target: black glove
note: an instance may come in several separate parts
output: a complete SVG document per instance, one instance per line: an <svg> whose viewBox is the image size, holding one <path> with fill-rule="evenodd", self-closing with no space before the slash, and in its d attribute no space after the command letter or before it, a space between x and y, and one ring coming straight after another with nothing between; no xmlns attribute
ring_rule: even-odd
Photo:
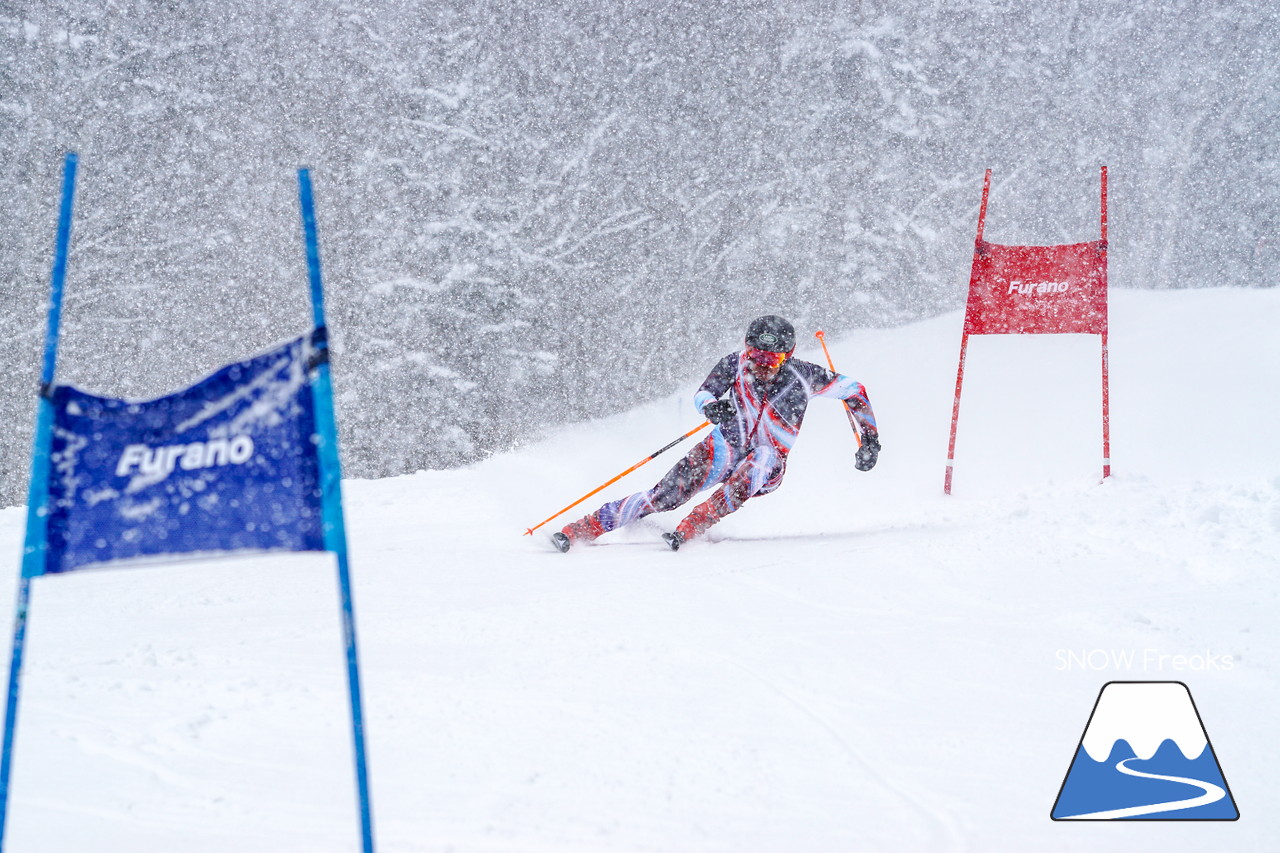
<svg viewBox="0 0 1280 853"><path fill-rule="evenodd" d="M717 400L708 403L703 409L704 416L713 424L718 425L728 422L736 417L736 410L733 404L729 399Z"/></svg>
<svg viewBox="0 0 1280 853"><path fill-rule="evenodd" d="M875 466L880 448L880 443L877 435L868 433L861 436L861 445L857 452L855 466L860 471L869 471Z"/></svg>

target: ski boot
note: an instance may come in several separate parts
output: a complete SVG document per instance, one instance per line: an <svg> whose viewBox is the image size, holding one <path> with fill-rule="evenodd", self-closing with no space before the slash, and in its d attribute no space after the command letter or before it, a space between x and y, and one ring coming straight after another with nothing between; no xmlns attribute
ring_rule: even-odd
<svg viewBox="0 0 1280 853"><path fill-rule="evenodd" d="M663 539L672 551L676 551L689 540L699 535L733 511L729 506L721 488L711 498L694 508L685 519L680 522L674 532L664 534Z"/></svg>
<svg viewBox="0 0 1280 853"><path fill-rule="evenodd" d="M568 551L576 541L591 541L597 538L605 532L597 514L593 513L584 518L565 526L562 530L552 534L550 538L557 550L563 553Z"/></svg>

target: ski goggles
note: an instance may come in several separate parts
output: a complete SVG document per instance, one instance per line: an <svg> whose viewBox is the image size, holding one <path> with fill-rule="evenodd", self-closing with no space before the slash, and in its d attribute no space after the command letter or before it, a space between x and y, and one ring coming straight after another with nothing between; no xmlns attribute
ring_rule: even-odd
<svg viewBox="0 0 1280 853"><path fill-rule="evenodd" d="M762 367L769 368L776 368L781 366L786 360L791 353L779 352L772 352L751 347L748 347L746 351L747 358L754 363Z"/></svg>

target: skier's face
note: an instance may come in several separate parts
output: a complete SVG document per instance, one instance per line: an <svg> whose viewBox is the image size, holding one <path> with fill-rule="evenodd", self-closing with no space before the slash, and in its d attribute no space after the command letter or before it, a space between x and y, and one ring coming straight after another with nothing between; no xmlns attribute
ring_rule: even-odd
<svg viewBox="0 0 1280 853"><path fill-rule="evenodd" d="M750 361L748 364L748 372L756 381L762 384L766 384L772 381L779 371L781 367L765 367Z"/></svg>
<svg viewBox="0 0 1280 853"><path fill-rule="evenodd" d="M747 353L747 364L749 372L758 381L763 383L771 381L777 374L783 364L789 356L789 353L778 353L761 350L748 346Z"/></svg>

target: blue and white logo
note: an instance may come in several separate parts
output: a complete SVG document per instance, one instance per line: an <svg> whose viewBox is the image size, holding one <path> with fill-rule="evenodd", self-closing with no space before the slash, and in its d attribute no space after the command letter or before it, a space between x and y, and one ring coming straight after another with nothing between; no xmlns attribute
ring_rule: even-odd
<svg viewBox="0 0 1280 853"><path fill-rule="evenodd" d="M1103 686L1052 811L1053 820L1104 820L1127 819L1170 820L1236 820L1240 816L1188 688L1182 682L1111 682Z"/></svg>

